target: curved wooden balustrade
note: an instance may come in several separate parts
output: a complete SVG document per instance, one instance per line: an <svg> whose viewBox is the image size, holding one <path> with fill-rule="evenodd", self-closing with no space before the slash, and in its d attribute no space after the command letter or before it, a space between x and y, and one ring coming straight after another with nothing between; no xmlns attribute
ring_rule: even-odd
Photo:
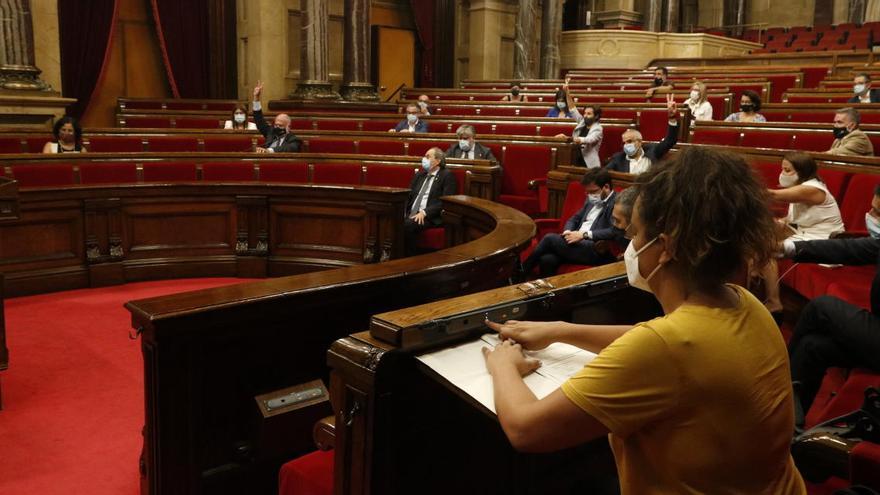
<svg viewBox="0 0 880 495"><path fill-rule="evenodd" d="M311 422L284 437L282 456L265 444L266 424L260 422L254 396L327 376L326 351L334 340L366 327L372 314L453 296L489 289L506 282L519 252L528 244L536 231L532 220L516 210L477 198L458 196L444 198L444 217L451 248L430 254L369 265L362 265L129 302L133 325L143 342L146 392L146 419L144 461L146 493L255 493L275 490L278 463L311 448Z"/></svg>

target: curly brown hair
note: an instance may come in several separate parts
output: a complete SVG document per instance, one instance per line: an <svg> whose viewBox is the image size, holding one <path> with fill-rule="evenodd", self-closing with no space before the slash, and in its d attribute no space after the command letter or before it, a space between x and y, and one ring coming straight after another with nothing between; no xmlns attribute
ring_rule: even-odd
<svg viewBox="0 0 880 495"><path fill-rule="evenodd" d="M674 265L689 286L698 289L713 288L730 280L735 273L750 262L760 266L770 260L774 252L775 226L769 207L769 197L765 187L751 168L741 156L707 147L689 147L680 152L668 163L655 167L638 177L638 212L649 239L662 233L668 236L667 249L675 261Z"/></svg>

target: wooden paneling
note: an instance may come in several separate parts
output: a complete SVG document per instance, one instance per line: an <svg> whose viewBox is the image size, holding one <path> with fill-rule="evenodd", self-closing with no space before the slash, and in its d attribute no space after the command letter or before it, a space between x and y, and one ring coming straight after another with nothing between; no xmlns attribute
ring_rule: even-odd
<svg viewBox="0 0 880 495"><path fill-rule="evenodd" d="M385 100L400 84L405 84L409 87L414 86L415 64L416 57L415 50L416 35L412 30L375 26L372 33L373 37L371 47L373 51L372 58L373 69L372 79L378 84L380 99Z"/></svg>

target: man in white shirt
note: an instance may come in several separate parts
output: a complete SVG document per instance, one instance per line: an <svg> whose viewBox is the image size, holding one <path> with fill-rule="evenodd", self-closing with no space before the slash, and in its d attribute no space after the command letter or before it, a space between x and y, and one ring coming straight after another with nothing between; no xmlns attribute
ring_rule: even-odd
<svg viewBox="0 0 880 495"><path fill-rule="evenodd" d="M848 103L876 103L880 102L880 91L871 88L871 78L869 74L865 73L860 73L854 77L853 90L853 95L848 101Z"/></svg>
<svg viewBox="0 0 880 495"><path fill-rule="evenodd" d="M596 241L623 240L623 230L615 226L615 222L612 216L616 197L610 175L606 170L599 168L588 169L581 181L588 195L583 207L566 222L563 232L559 234L553 233L545 235L522 265L523 275L528 276L535 266L539 267L540 276L544 277L556 274L560 265L567 263L586 265L598 265L615 261L614 255L608 251L600 252L596 250Z"/></svg>
<svg viewBox="0 0 880 495"><path fill-rule="evenodd" d="M405 250L408 255L418 254L417 242L419 234L424 230L433 227L438 227L442 225L442 202L440 198L444 196L454 195L458 192L456 176L446 168L446 156L440 149L435 147L428 150L422 159L421 168L411 182L404 225L405 239Z"/></svg>
<svg viewBox="0 0 880 495"><path fill-rule="evenodd" d="M420 112L418 105L414 104L408 104L406 107L406 119L402 121L393 129L389 129L389 132L399 132L422 133L428 132L428 126L427 122L423 121L419 118Z"/></svg>

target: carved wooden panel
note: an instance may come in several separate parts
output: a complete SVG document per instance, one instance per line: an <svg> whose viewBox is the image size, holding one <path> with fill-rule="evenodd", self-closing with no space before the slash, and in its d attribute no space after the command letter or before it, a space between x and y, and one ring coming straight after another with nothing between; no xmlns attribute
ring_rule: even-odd
<svg viewBox="0 0 880 495"><path fill-rule="evenodd" d="M22 211L20 220L4 223L0 243L0 267L14 265L16 270L29 270L70 265L79 265L83 255L84 245L82 238L82 219L78 208L70 208L76 205L66 203L50 205L44 208Z"/></svg>
<svg viewBox="0 0 880 495"><path fill-rule="evenodd" d="M270 209L271 239L271 251L273 256L305 258L331 258L362 263L363 257L365 234L369 228L369 220L363 208L344 204L336 205L305 203L273 204Z"/></svg>
<svg viewBox="0 0 880 495"><path fill-rule="evenodd" d="M235 243L237 217L232 202L213 201L207 200L188 204L177 202L147 205L126 205L122 210L123 244L128 258L136 258L193 254L201 256L216 254L233 254Z"/></svg>

